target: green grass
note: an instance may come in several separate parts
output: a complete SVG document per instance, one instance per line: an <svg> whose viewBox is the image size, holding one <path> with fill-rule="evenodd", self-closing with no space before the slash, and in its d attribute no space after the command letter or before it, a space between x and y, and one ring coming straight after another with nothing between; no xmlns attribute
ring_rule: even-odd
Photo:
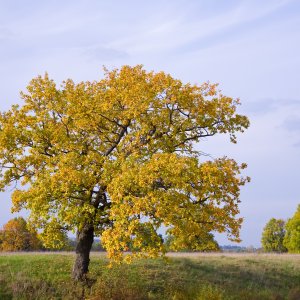
<svg viewBox="0 0 300 300"><path fill-rule="evenodd" d="M104 255L96 254L92 255L89 277L90 279L84 287L71 281L70 276L74 255L64 253L62 254L24 254L0 255L0 299L65 299L118 300L127 299L134 300L153 299L192 300L211 299L270 299L277 300L284 299L295 300L300 299L300 255L233 255L211 254L183 255L171 257L166 261L162 259L150 260L139 260L130 265L122 265L111 269L107 268L107 261Z"/></svg>

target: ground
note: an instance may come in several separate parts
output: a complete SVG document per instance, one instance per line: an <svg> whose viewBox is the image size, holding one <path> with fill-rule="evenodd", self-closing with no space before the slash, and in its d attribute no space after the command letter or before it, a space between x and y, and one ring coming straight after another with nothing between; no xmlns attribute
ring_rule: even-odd
<svg viewBox="0 0 300 300"><path fill-rule="evenodd" d="M293 300L300 299L300 255L278 254L228 254L224 253L206 254L192 253L170 254L167 259L143 260L136 261L131 265L123 265L111 268L106 267L108 262L104 253L92 253L89 279L84 288L80 285L71 282L70 273L74 259L74 253L1 253L0 258L0 299L62 299L119 300L126 299L133 300L154 299L165 300L170 299L174 300L227 299L271 299L275 300L286 299Z"/></svg>

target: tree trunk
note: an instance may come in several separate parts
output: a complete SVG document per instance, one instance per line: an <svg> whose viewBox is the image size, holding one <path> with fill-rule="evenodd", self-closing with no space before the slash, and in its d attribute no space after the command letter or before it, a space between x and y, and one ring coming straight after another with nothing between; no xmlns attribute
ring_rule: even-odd
<svg viewBox="0 0 300 300"><path fill-rule="evenodd" d="M89 255L90 257L90 251L93 243L94 237L94 229L92 225L85 225L82 229L82 230L77 232L76 259L73 268L72 275L73 279L77 281L81 281L84 280L85 276L88 272L88 269L90 260Z"/></svg>

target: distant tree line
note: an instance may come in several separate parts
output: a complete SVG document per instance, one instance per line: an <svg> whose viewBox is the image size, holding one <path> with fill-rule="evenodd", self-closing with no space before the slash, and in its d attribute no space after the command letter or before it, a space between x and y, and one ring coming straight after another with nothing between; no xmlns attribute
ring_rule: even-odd
<svg viewBox="0 0 300 300"><path fill-rule="evenodd" d="M284 220L272 218L266 225L263 230L262 237L261 241L263 249L267 252L276 252L280 253L284 252L295 253L300 253L300 203L293 217L286 222Z"/></svg>
<svg viewBox="0 0 300 300"><path fill-rule="evenodd" d="M285 252L296 253L300 253L300 204L298 207L293 217L287 220L287 222L281 219L271 218L263 230L261 241L264 251L269 252L276 252L281 253ZM0 231L0 251L38 251L51 250L44 247L39 237L39 235L34 229L28 228L27 222L21 216L8 221ZM187 239L178 241L173 235L168 235L164 238L161 236L167 251L233 251L243 252L247 249L229 249L219 246L215 240L213 234L209 233L204 240L199 238L198 244L193 243L193 248ZM60 250L70 251L76 249L76 243L75 239L70 238L65 234L62 240L60 236ZM92 250L97 251L104 251L100 240L96 240L93 246ZM181 244L181 248L177 246Z"/></svg>
<svg viewBox="0 0 300 300"><path fill-rule="evenodd" d="M39 233L29 227L25 219L21 217L17 217L8 221L0 231L0 251L41 251L54 250L45 247L42 242ZM178 240L172 235L168 235L164 237L161 234L160 237L165 245L167 251L219 251L220 249L219 245L214 239L213 234L208 234L205 240L199 238L199 240L196 247L192 247L187 238L186 242L180 241L180 244L185 246L183 247L178 247ZM77 242L75 238L69 238L66 233L59 249L60 250L70 251L75 250ZM104 249L99 238L95 240L92 247L92 251L104 251Z"/></svg>

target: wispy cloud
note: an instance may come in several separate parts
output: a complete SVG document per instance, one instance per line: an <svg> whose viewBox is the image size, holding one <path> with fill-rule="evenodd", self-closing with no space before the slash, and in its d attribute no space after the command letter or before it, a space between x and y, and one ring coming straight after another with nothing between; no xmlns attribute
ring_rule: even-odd
<svg viewBox="0 0 300 300"><path fill-rule="evenodd" d="M129 51L136 53L141 52L163 51L164 52L169 51L180 53L189 52L213 46L216 46L227 41L233 41L237 39L244 38L246 34L257 34L257 31L268 25L270 16L276 16L282 14L282 8L292 3L292 1L283 0L271 1L249 1L229 2L232 5L223 5L218 3L223 9L211 15L211 10L207 7L203 9L203 2L197 3L196 1L192 1L181 10L174 12L166 13L164 8L163 13L158 10L156 14L147 19L147 22L142 22L141 30L135 33L112 42L112 46L123 47ZM212 3L211 8L217 3ZM206 10L210 11L209 15Z"/></svg>
<svg viewBox="0 0 300 300"><path fill-rule="evenodd" d="M100 46L95 47L89 48L83 51L83 53L87 58L88 60L93 61L110 61L118 59L125 59L129 57L129 54L125 51L120 50L112 48Z"/></svg>
<svg viewBox="0 0 300 300"><path fill-rule="evenodd" d="M13 31L7 27L3 26L0 26L0 41L2 41L2 42L13 37L14 35Z"/></svg>
<svg viewBox="0 0 300 300"><path fill-rule="evenodd" d="M262 99L254 101L248 101L244 103L243 103L242 107L243 111L255 116L263 115L272 113L273 112L280 110L283 112L287 113L292 112L296 110L300 110L300 100L292 99L278 99L268 98L266 99Z"/></svg>
<svg viewBox="0 0 300 300"><path fill-rule="evenodd" d="M300 132L300 114L298 115L292 115L287 118L284 122L282 127L291 132Z"/></svg>

